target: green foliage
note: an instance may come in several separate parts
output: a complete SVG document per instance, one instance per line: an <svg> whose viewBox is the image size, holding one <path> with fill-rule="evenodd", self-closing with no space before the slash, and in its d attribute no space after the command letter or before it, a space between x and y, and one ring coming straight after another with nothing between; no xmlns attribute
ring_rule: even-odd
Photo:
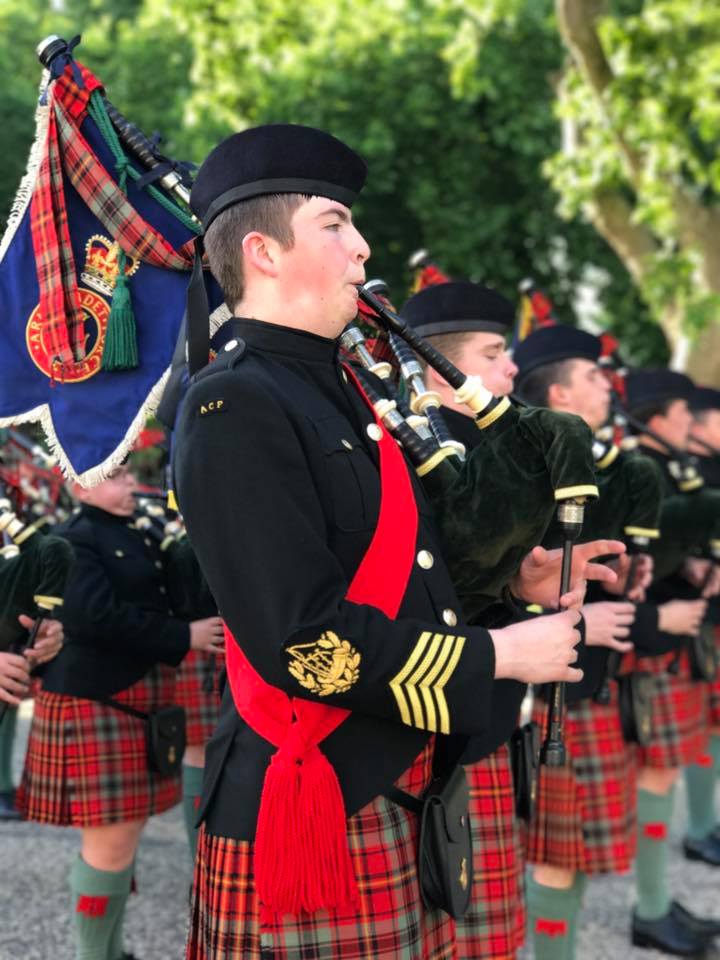
<svg viewBox="0 0 720 960"><path fill-rule="evenodd" d="M491 283L514 300L518 281L529 274L553 298L559 318L574 323L578 286L598 267L608 278L598 287L605 318L616 328L648 329L648 314L614 253L578 213L584 200L564 184L566 222L558 213L561 198L545 179L542 165L560 149L560 132L553 110L555 82L566 58L552 19L552 0L367 0L362 4L341 0L174 0L161 9L147 0L66 0L60 18L37 0L3 0L23 29L2 30L3 41L17 100L5 101L19 128L11 156L0 158L0 210L7 210L32 137L32 108L38 75L33 46L45 33L84 34L78 56L105 81L112 101L148 134L159 127L169 154L199 161L221 137L246 126L269 121L292 121L322 126L349 142L365 156L370 168L369 183L356 209L356 220L374 249L367 273L383 276L400 304L411 282L405 259L418 246L426 246L447 272ZM657 359L658 338L645 337Z"/></svg>
<svg viewBox="0 0 720 960"><path fill-rule="evenodd" d="M558 116L575 127L574 149L556 155L545 166L552 183L562 197L561 210L566 217L576 217L601 191L620 190L632 205L634 223L646 226L656 246L640 291L656 317L673 301L683 310L686 332L695 333L720 316L717 296L710 294L706 283L699 282L705 249L688 235L679 200L679 194L708 211L716 209L720 195L720 6L700 0L650 0L612 4L609 13L598 23L599 36L614 78L601 97L594 96L590 86L575 68L567 72ZM720 291L720 276L709 282Z"/></svg>

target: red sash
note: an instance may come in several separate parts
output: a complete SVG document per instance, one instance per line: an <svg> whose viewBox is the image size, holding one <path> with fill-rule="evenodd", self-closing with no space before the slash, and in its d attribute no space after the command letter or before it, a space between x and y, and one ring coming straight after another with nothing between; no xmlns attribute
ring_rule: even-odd
<svg viewBox="0 0 720 960"><path fill-rule="evenodd" d="M225 625L227 675L237 711L257 734L279 748L267 768L260 803L254 851L255 883L264 916L346 907L357 902L358 892L348 846L344 803L335 771L318 745L348 717L350 711L289 695L265 682L251 665ZM375 607L394 620L406 590L414 559L418 521L416 505L410 477L401 451L376 416L381 435L378 442L381 497L377 528L346 594L346 600ZM372 406L350 367L344 368L372 411Z"/></svg>

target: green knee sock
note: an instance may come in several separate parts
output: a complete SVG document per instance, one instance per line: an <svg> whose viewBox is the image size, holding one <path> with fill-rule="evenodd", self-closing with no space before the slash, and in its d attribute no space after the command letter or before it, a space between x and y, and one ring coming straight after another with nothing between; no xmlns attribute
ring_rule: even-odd
<svg viewBox="0 0 720 960"><path fill-rule="evenodd" d="M86 864L79 855L71 869L70 882L76 945L75 960L120 960L122 954L121 935L118 943L117 930L122 921L122 917L130 890L133 869L132 865L124 870L117 872L97 870Z"/></svg>
<svg viewBox="0 0 720 960"><path fill-rule="evenodd" d="M6 793L13 790L12 757L17 721L18 710L11 706L6 712L0 724L0 793Z"/></svg>
<svg viewBox="0 0 720 960"><path fill-rule="evenodd" d="M673 809L674 789L665 794L657 794L642 789L638 791L638 845L636 865L637 915L642 919L653 920L666 915L670 907L670 899L667 874L668 850L668 831Z"/></svg>
<svg viewBox="0 0 720 960"><path fill-rule="evenodd" d="M121 960L125 956L123 932L123 926L126 910L124 908L118 915L112 930L109 944L108 955L111 960ZM134 892L133 888L136 866L134 862L130 868L130 878L129 893Z"/></svg>
<svg viewBox="0 0 720 960"><path fill-rule="evenodd" d="M710 740L709 751L713 758L713 766L716 778L716 783L720 778L720 735L711 735Z"/></svg>
<svg viewBox="0 0 720 960"><path fill-rule="evenodd" d="M687 836L692 840L703 840L712 832L715 826L715 807L714 796L716 777L716 772L714 758L711 752L712 745L707 753L695 763L685 767L684 774L687 798L688 814Z"/></svg>
<svg viewBox="0 0 720 960"><path fill-rule="evenodd" d="M580 872L576 872L574 881L571 889L576 899L576 909L570 923L569 938L570 952L567 956L574 957L576 948L576 942L585 891L587 887L588 879L587 875Z"/></svg>
<svg viewBox="0 0 720 960"><path fill-rule="evenodd" d="M204 768L182 764L182 778L183 798L182 805L191 858L194 864L197 842L197 830L195 824L199 802L202 790Z"/></svg>
<svg viewBox="0 0 720 960"><path fill-rule="evenodd" d="M535 960L574 960L574 937L581 900L575 885L565 889L558 889L539 884L528 871L526 883L528 926L532 940Z"/></svg>

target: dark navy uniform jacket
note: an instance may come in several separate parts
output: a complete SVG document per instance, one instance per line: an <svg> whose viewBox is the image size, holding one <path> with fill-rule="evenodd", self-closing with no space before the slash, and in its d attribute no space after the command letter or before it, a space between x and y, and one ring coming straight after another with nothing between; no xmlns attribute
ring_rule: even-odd
<svg viewBox="0 0 720 960"><path fill-rule="evenodd" d="M48 663L43 679L43 688L49 691L91 699L102 699L125 689L142 678L158 663L177 666L189 650L190 632L188 624L171 616L166 590L162 554L147 536L131 527L131 520L84 504L77 514L53 532L71 541L76 558L59 613L65 632L65 643L59 655Z"/></svg>
<svg viewBox="0 0 720 960"><path fill-rule="evenodd" d="M198 374L183 403L178 422L174 462L176 490L191 541L221 613L250 662L266 681L289 694L352 710L350 717L320 745L336 770L349 816L387 789L414 760L432 732L471 735L484 732L492 714L495 661L493 643L485 628L463 626L457 599L440 551L432 516L419 485L414 481L419 520L413 567L397 619L392 621L374 607L348 602L344 596L377 527L380 491L374 417L338 363L336 342L307 332L246 319L229 321L233 335L214 363ZM263 776L274 747L254 733L237 712L227 688L218 728L207 749L202 816L210 833L242 839L253 839ZM332 633L360 655L355 679L345 690L319 697L299 683L295 653L300 644L309 657L320 639Z"/></svg>

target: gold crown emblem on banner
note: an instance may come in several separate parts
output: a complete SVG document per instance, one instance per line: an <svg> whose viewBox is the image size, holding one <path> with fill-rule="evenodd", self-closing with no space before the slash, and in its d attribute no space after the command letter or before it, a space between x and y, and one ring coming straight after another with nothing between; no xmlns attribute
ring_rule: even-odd
<svg viewBox="0 0 720 960"><path fill-rule="evenodd" d="M102 294L111 297L119 274L118 257L120 253L119 244L102 235L92 235L86 245L86 260L84 268L81 274L81 280L84 284ZM125 276L131 276L139 269L140 263L127 255L126 260Z"/></svg>

